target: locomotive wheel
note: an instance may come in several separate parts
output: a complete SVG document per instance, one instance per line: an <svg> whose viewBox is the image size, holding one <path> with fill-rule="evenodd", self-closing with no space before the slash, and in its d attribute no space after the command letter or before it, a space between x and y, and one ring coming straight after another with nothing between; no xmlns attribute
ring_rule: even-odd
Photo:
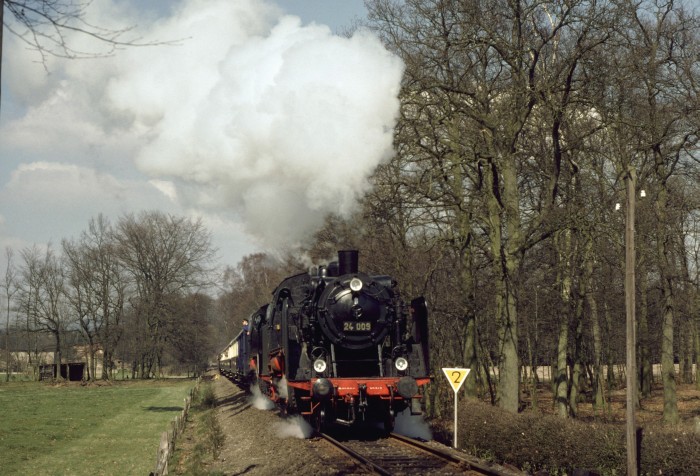
<svg viewBox="0 0 700 476"><path fill-rule="evenodd" d="M316 433L321 433L325 428L325 410L322 409L312 414L310 423L313 429Z"/></svg>

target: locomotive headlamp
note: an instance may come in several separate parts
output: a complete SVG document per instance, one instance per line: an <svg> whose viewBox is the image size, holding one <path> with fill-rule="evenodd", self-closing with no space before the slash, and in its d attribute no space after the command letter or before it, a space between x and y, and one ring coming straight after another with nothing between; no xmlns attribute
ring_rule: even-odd
<svg viewBox="0 0 700 476"><path fill-rule="evenodd" d="M327 367L327 363L322 359L318 359L314 361L313 366L314 370L318 373L324 373Z"/></svg>
<svg viewBox="0 0 700 476"><path fill-rule="evenodd" d="M350 285L350 289L354 292L358 292L362 289L363 285L363 283L361 279L354 277L356 278L352 278L349 285Z"/></svg>
<svg viewBox="0 0 700 476"><path fill-rule="evenodd" d="M333 390L333 386L330 380L323 378L319 378L313 385L312 390L314 398L325 398L330 396Z"/></svg>
<svg viewBox="0 0 700 476"><path fill-rule="evenodd" d="M400 357L396 359L394 363L397 370L401 371L405 371L408 367L409 365L407 359L403 357Z"/></svg>

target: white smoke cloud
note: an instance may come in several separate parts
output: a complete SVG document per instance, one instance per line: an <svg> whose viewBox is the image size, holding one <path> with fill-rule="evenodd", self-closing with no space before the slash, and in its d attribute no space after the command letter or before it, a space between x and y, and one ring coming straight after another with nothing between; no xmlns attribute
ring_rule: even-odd
<svg viewBox="0 0 700 476"><path fill-rule="evenodd" d="M141 132L149 142L136 153L136 162L141 170L154 177L168 177L187 183L188 199L200 206L226 206L238 212L248 231L272 247L295 245L318 227L327 213L349 214L358 198L367 188L367 178L376 166L391 154L392 132L398 110L397 95L403 67L399 59L386 51L376 37L363 30L348 38L336 36L325 25L302 26L298 17L275 15L276 11L260 1L190 1L153 36L167 38L176 35L190 37L177 47L162 47L147 54L134 50L128 51L130 70L110 81L106 92L115 114L132 118L132 128Z"/></svg>
<svg viewBox="0 0 700 476"><path fill-rule="evenodd" d="M258 385L254 385L250 386L251 394L249 397L249 403L255 408L259 410L271 410L275 408L275 404L267 396L263 395Z"/></svg>
<svg viewBox="0 0 700 476"><path fill-rule="evenodd" d="M313 430L311 426L303 417L298 415L279 422L275 422L272 429L279 438L288 438L309 439L313 434Z"/></svg>
<svg viewBox="0 0 700 476"><path fill-rule="evenodd" d="M45 167L30 174L57 183L70 172L73 183L93 176L90 187L70 189L71 209L81 208L77 227L84 228L88 218L102 211L114 219L113 211L165 206L203 217L226 235L233 245L242 227L263 248L290 248L306 239L322 222L326 213L348 214L368 186L367 176L392 153L392 133L399 106L397 96L404 65L369 32L359 31L350 38L336 36L325 26L314 24L303 26L297 17L286 15L269 0L182 0L160 19L154 9L144 14L142 2L95 0L88 10L88 23L116 28L134 24L142 42L176 40L173 44L122 49L108 57L78 62L48 57L48 75L35 56L11 35L7 38L4 73L4 121L0 126L6 169L20 172L20 163L71 164L75 169ZM68 32L66 40L82 51L100 50L89 38ZM107 180L114 197L108 205L93 197L93 187ZM50 233L58 239L68 235L66 219L36 237ZM48 205L56 186L42 189ZM0 213L13 222L11 210L0 206ZM34 186L25 180L24 191Z"/></svg>

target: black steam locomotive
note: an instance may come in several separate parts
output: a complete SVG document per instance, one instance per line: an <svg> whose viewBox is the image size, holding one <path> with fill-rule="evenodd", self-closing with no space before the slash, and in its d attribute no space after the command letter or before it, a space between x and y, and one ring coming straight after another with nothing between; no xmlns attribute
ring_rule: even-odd
<svg viewBox="0 0 700 476"><path fill-rule="evenodd" d="M425 299L417 298L408 305L400 299L395 283L388 275L371 276L358 271L358 251L338 252L338 261L286 279L273 291L273 300L250 317L250 334L245 333L231 343L237 347L249 349L249 356L235 355L237 359L247 359L243 370L249 380L253 378L266 394L284 411L302 413L318 431L324 426L336 423L350 425L361 422L382 422L387 432L393 429L395 415L409 407L412 414L421 413L421 387L430 381L427 314ZM228 348L221 356L230 359L233 352Z"/></svg>

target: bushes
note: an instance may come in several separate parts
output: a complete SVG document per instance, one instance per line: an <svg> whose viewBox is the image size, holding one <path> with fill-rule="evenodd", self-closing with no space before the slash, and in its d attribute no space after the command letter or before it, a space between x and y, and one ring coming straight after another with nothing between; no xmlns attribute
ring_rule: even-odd
<svg viewBox="0 0 700 476"><path fill-rule="evenodd" d="M656 425L645 428L642 437L642 446L640 466L644 474L700 475L700 435L696 432L679 430Z"/></svg>
<svg viewBox="0 0 700 476"><path fill-rule="evenodd" d="M205 443L204 447L206 451L211 453L214 459L218 459L219 455L224 443L225 435L216 417L214 408L218 405L213 386L210 382L204 384L202 389L198 396L198 407L197 417L199 420L199 434L203 437L202 439Z"/></svg>
<svg viewBox="0 0 700 476"><path fill-rule="evenodd" d="M554 475L570 474L573 469L587 469L606 475L626 475L626 443L624 426L610 424L588 423L572 420L564 420L558 417L533 413L512 414L490 405L473 400L468 400L460 403L459 426L459 442L461 447L474 455L500 463L506 462L527 471L545 470ZM691 431L658 427L645 429L642 438L640 456L640 471L642 475L672 474L677 475L700 475L700 435Z"/></svg>
<svg viewBox="0 0 700 476"><path fill-rule="evenodd" d="M223 447L225 438L225 434L218 421L214 412L212 411L207 411L202 416L202 420L200 430L200 435L202 435L206 450L211 453L214 460L217 460Z"/></svg>
<svg viewBox="0 0 700 476"><path fill-rule="evenodd" d="M178 465L173 474L185 474L194 476L205 475L211 476L222 473L211 472L209 466L212 461L218 460L224 447L226 435L216 416L217 399L211 381L204 381L196 395L188 420L190 424L190 435L178 450Z"/></svg>
<svg viewBox="0 0 700 476"><path fill-rule="evenodd" d="M198 406L204 409L210 409L216 407L216 398L213 387L208 381L203 387L202 391L198 394Z"/></svg>

